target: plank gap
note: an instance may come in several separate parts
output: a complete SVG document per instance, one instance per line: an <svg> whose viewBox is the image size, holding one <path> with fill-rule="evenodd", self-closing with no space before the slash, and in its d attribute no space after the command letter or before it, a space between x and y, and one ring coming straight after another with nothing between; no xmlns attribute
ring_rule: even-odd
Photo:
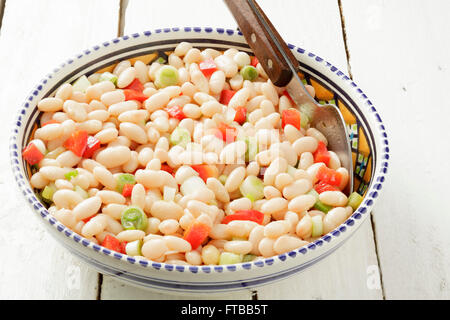
<svg viewBox="0 0 450 320"><path fill-rule="evenodd" d="M254 300L259 300L258 298L258 294L257 290L252 290L251 293L251 299Z"/></svg>
<svg viewBox="0 0 450 320"><path fill-rule="evenodd" d="M99 273L98 274L98 283L97 287L98 287L97 291L97 295L96 300L101 300L102 287L103 283L103 274Z"/></svg>
<svg viewBox="0 0 450 320"><path fill-rule="evenodd" d="M129 2L129 0L120 0L119 9L119 14L118 33L118 37L120 37L124 35L124 31L126 18L126 12Z"/></svg>
<svg viewBox="0 0 450 320"><path fill-rule="evenodd" d="M3 19L5 6L6 4L6 0L0 0L0 31L1 29Z"/></svg>
<svg viewBox="0 0 450 320"><path fill-rule="evenodd" d="M351 72L350 53L348 47L345 20L343 12L342 4L341 0L337 0L338 2L339 11L341 23L341 27L344 45L346 56L348 73L350 78L353 79L352 70Z"/></svg>
<svg viewBox="0 0 450 320"><path fill-rule="evenodd" d="M378 251L378 244L376 231L376 227L373 214L372 215L372 211L370 215L372 229L373 231L373 235L375 251L377 262L379 274L380 282L382 297L383 300L386 300L385 292L383 282L383 278L381 266L381 263Z"/></svg>

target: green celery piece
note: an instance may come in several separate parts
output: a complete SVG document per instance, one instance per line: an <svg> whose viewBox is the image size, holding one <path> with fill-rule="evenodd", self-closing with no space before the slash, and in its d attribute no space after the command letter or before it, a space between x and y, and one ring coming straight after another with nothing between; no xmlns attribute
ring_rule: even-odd
<svg viewBox="0 0 450 320"><path fill-rule="evenodd" d="M323 233L323 223L322 216L320 215L316 215L311 218L312 222L312 232L311 236L313 237L317 237L322 235Z"/></svg>
<svg viewBox="0 0 450 320"><path fill-rule="evenodd" d="M84 75L83 75L74 82L72 86L73 91L85 92L85 91L91 84L87 77Z"/></svg>
<svg viewBox="0 0 450 320"><path fill-rule="evenodd" d="M243 256L242 262L250 262L254 260L257 256L252 254L247 254Z"/></svg>
<svg viewBox="0 0 450 320"><path fill-rule="evenodd" d="M354 193L351 193L348 199L348 203L347 205L352 207L354 209L352 210L356 210L362 202L363 201L363 197L359 194L356 192L352 192Z"/></svg>
<svg viewBox="0 0 450 320"><path fill-rule="evenodd" d="M68 172L64 175L66 179L70 181L73 178L77 177L79 173L78 172L77 170L73 170L69 172Z"/></svg>
<svg viewBox="0 0 450 320"><path fill-rule="evenodd" d="M118 78L117 75L113 74L109 72L106 72L102 73L99 79L99 82L105 81L109 81L111 82L116 86L117 86L117 82Z"/></svg>
<svg viewBox="0 0 450 320"><path fill-rule="evenodd" d="M186 147L189 142L191 142L191 137L190 133L187 129L180 127L176 127L171 134L169 138L170 143L173 145L178 145L184 148Z"/></svg>
<svg viewBox="0 0 450 320"><path fill-rule="evenodd" d="M126 244L125 251L127 255L134 256L138 256L142 255L141 252L142 244L142 240L134 240L136 241L129 242Z"/></svg>
<svg viewBox="0 0 450 320"><path fill-rule="evenodd" d="M219 265L224 265L240 263L242 262L243 257L244 256L229 252L222 252L219 259Z"/></svg>
<svg viewBox="0 0 450 320"><path fill-rule="evenodd" d="M87 199L89 196L87 192L79 186L77 185L74 187L74 191L78 193L83 199Z"/></svg>
<svg viewBox="0 0 450 320"><path fill-rule="evenodd" d="M46 185L41 194L42 197L44 201L48 203L52 203L53 201L53 196L56 191L56 187L52 185Z"/></svg>
<svg viewBox="0 0 450 320"><path fill-rule="evenodd" d="M158 57L155 62L159 63L160 64L165 64L166 62L166 60L162 57Z"/></svg>
<svg viewBox="0 0 450 320"><path fill-rule="evenodd" d="M220 175L218 179L224 186L225 184L225 183L228 177L226 176L228 175L222 175L221 176Z"/></svg>
<svg viewBox="0 0 450 320"><path fill-rule="evenodd" d="M314 205L314 208L323 212L326 213L334 207L326 205L324 203L319 200L318 199Z"/></svg>
<svg viewBox="0 0 450 320"><path fill-rule="evenodd" d="M239 188L240 191L243 196L248 198L253 202L264 198L264 184L262 180L255 176L249 176L245 178L245 179L242 183Z"/></svg>

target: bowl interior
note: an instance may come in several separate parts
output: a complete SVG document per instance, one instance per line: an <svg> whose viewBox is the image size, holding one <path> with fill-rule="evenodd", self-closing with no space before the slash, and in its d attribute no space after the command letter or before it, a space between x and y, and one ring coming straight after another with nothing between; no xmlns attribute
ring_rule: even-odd
<svg viewBox="0 0 450 320"><path fill-rule="evenodd" d="M320 104L329 104L336 105L342 113L346 123L351 143L353 166L353 190L364 196L372 180L374 164L374 138L369 128L369 124L364 114L353 99L337 84L324 74L303 60L299 59L301 69L299 76L305 84L310 84L315 88L316 98ZM77 68L58 81L55 85L51 87L43 97L49 96L63 83L72 81L83 74L89 75L96 72L111 72L119 61L129 59L133 65L135 60L140 60L147 64L159 58L166 60L179 41L167 41L162 45L147 44L147 47L135 49L131 48L123 53L118 52L103 59L97 59L86 64L81 68ZM199 48L211 48L222 50L233 47L251 54L251 50L246 44L227 41L224 47L225 41L214 41L210 39L204 39L204 42L194 44ZM28 119L22 144L22 150L31 139L34 132L38 127L40 114L36 108ZM22 163L26 169L27 178L31 177L32 169L26 162ZM320 62L321 58L316 56L315 59Z"/></svg>

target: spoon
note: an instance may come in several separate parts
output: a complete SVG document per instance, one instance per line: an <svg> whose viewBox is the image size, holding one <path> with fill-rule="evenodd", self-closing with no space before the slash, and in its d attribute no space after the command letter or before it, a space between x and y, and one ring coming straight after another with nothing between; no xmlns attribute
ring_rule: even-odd
<svg viewBox="0 0 450 320"><path fill-rule="evenodd" d="M224 0L235 19L241 31L262 67L274 85L280 87L285 87L298 109L307 110L311 117L310 122L311 126L319 130L328 140L328 148L336 153L341 161L341 165L348 170L350 179L345 190L348 195L353 189L353 166L350 142L344 119L338 108L334 105L329 104L321 105L309 94L298 75L299 63L255 0Z"/></svg>

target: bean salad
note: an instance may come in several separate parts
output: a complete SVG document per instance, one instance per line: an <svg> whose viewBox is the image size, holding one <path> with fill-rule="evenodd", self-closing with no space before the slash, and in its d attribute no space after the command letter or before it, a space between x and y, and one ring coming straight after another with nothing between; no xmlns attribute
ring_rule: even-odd
<svg viewBox="0 0 450 320"><path fill-rule="evenodd" d="M327 139L321 132L309 125L313 112L304 106L296 106L285 89L273 86L256 58L233 48L224 51L194 48L190 43L180 42L166 60L159 58L147 64L139 59L121 61L111 70L82 76L72 83L65 83L52 95L41 100L37 106L41 114L38 127L21 155L31 167L30 183L52 216L80 235L111 250L154 261L182 265L209 265L241 263L269 257L299 248L335 229L349 217L362 201L361 195L354 193L347 195L343 191L351 178L335 153L327 148ZM314 87L306 85L307 90L314 97Z"/></svg>

